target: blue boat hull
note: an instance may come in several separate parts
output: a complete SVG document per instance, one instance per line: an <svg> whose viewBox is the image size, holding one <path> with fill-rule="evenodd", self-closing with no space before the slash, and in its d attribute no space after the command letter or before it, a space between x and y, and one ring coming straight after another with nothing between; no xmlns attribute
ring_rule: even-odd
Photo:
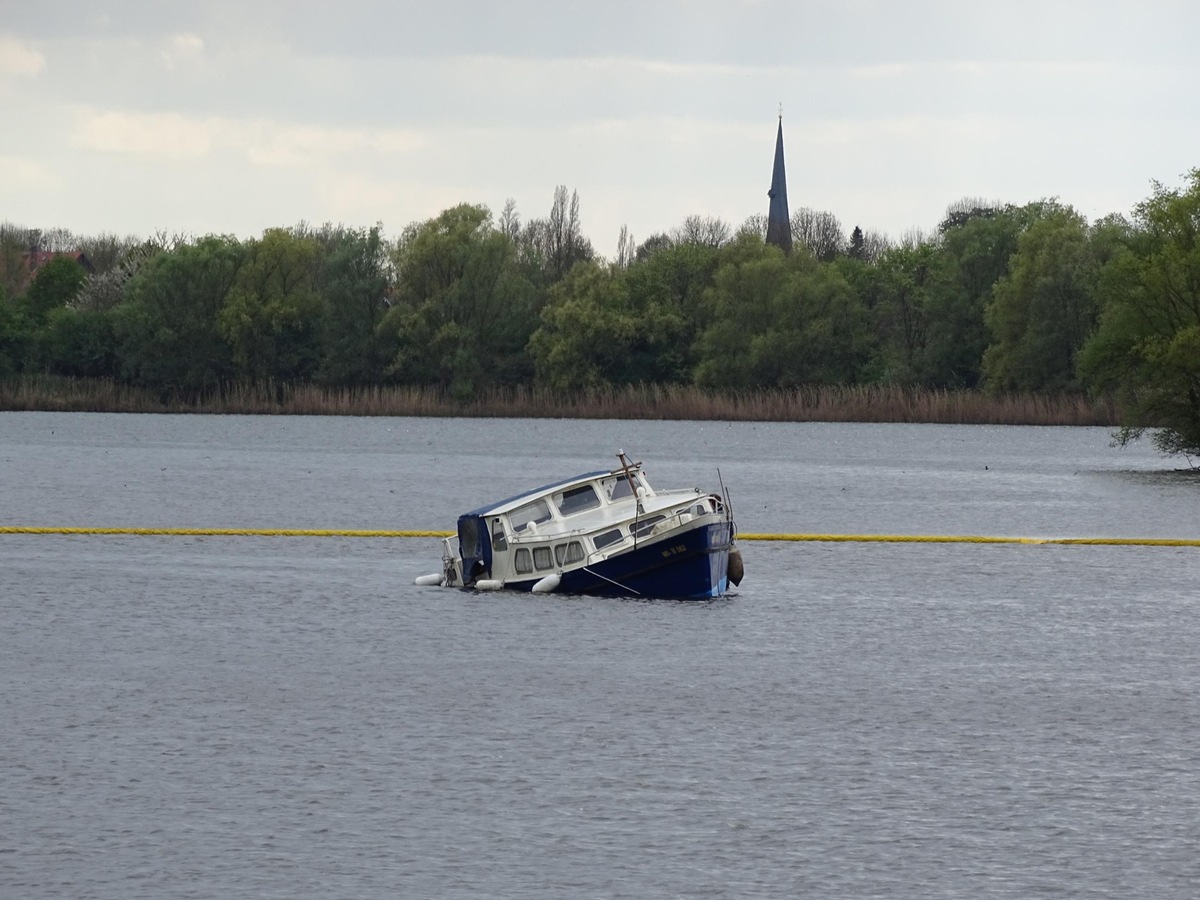
<svg viewBox="0 0 1200 900"><path fill-rule="evenodd" d="M728 560L733 538L731 522L722 521L692 529L665 539L642 544L633 549L584 568L565 571L555 592L601 596L677 599L707 599L721 596L728 588ZM506 582L505 588L530 591L537 579Z"/></svg>

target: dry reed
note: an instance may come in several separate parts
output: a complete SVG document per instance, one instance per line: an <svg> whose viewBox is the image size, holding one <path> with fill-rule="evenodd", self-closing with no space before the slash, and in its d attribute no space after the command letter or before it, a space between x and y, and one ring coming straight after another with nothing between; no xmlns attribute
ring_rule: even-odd
<svg viewBox="0 0 1200 900"><path fill-rule="evenodd" d="M527 387L489 389L466 401L455 400L440 388L401 386L326 387L318 385L237 384L206 393L197 399L171 398L111 380L21 376L0 380L0 410L85 411L106 412L376 416L716 420L720 421L885 422L972 424L1111 426L1118 422L1113 404L1076 395L992 394L886 385L806 386L791 390L712 392L689 386L638 385L575 393Z"/></svg>

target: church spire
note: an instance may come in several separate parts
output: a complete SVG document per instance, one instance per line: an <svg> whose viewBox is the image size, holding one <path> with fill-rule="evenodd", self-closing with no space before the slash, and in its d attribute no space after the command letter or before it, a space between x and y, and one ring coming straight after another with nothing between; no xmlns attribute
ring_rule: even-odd
<svg viewBox="0 0 1200 900"><path fill-rule="evenodd" d="M766 238L766 242L780 247L786 254L792 250L792 238L787 196L784 156L782 124L782 112L780 112L775 152L771 187L768 193L770 200Z"/></svg>

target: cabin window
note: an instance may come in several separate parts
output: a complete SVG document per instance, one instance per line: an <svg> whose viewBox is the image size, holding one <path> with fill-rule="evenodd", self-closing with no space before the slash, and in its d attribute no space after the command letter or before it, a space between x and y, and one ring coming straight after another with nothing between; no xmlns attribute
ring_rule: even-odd
<svg viewBox="0 0 1200 900"><path fill-rule="evenodd" d="M552 557L550 547L537 547L533 549L533 557L536 568L541 569L549 569L553 568Z"/></svg>
<svg viewBox="0 0 1200 900"><path fill-rule="evenodd" d="M538 499L515 510L509 514L509 519L514 531L519 532L525 530L529 524L540 524L551 519L550 508L544 499Z"/></svg>
<svg viewBox="0 0 1200 900"><path fill-rule="evenodd" d="M664 520L666 516L660 515L651 516L634 523L631 530L635 537L641 537L647 534L658 523Z"/></svg>
<svg viewBox="0 0 1200 900"><path fill-rule="evenodd" d="M502 522L498 519L493 522L492 543L494 551L507 551L507 541Z"/></svg>
<svg viewBox="0 0 1200 900"><path fill-rule="evenodd" d="M578 541L572 541L565 544L560 544L555 547L555 557L557 563L560 567L564 565L581 561L584 557L582 544Z"/></svg>
<svg viewBox="0 0 1200 900"><path fill-rule="evenodd" d="M620 529L615 529L596 535L593 539L593 543L597 550L602 549L623 539L622 533Z"/></svg>
<svg viewBox="0 0 1200 900"><path fill-rule="evenodd" d="M564 491L557 499L558 510L564 517L599 506L599 498L593 486L589 484Z"/></svg>
<svg viewBox="0 0 1200 900"><path fill-rule="evenodd" d="M636 475L632 475L628 478L622 476L616 479L612 484L609 493L609 499L614 501L625 497L631 497L633 493L630 483L631 480L634 486L640 488L641 486L640 482Z"/></svg>
<svg viewBox="0 0 1200 900"><path fill-rule="evenodd" d="M528 548L518 548L515 554L514 561L515 571L519 574L527 574L533 571L532 557Z"/></svg>

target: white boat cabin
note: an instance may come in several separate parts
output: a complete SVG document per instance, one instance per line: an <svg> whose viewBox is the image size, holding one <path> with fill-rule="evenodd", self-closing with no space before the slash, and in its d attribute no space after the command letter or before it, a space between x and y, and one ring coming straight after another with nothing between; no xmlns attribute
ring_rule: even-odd
<svg viewBox="0 0 1200 900"><path fill-rule="evenodd" d="M615 470L589 473L539 488L461 516L458 523L460 578L469 585L480 579L504 582L520 582L587 565L692 521L694 517L721 512L719 499L698 489L655 492L639 463L627 463Z"/></svg>

